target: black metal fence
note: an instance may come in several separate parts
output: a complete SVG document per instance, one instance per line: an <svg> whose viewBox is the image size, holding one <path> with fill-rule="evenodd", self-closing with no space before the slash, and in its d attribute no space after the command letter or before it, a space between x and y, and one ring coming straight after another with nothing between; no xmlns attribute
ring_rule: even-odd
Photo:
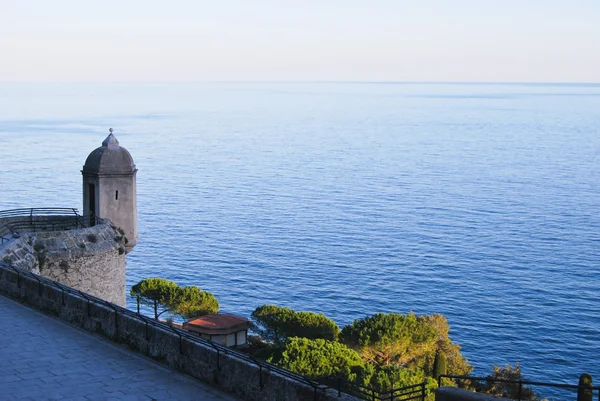
<svg viewBox="0 0 600 401"><path fill-rule="evenodd" d="M20 209L12 209L8 210L0 211L0 219L4 218L15 217L29 217L31 222L35 216L61 216L68 215L79 216L77 208L22 208Z"/></svg>
<svg viewBox="0 0 600 401"><path fill-rule="evenodd" d="M579 391L581 389L585 389L593 393L597 391L598 393L598 401L600 401L600 386L583 386L567 384L519 380L497 379L486 377L466 376L446 375L440 375L438 378L438 384L442 378L447 378L456 381L459 387L465 387L473 389L480 388L483 382L510 384L515 385L517 394L510 395L506 394L508 396L517 397L516 400L519 401L527 400L527 388L524 386L547 387L558 389L567 389ZM573 398L574 401L577 398Z"/></svg>
<svg viewBox="0 0 600 401"><path fill-rule="evenodd" d="M0 211L0 220L5 220L0 226L0 243L7 241L15 234L30 232L59 231L81 228L92 226L98 223L101 219L95 218L91 219L80 216L77 209L73 208L29 208L25 209L15 209Z"/></svg>
<svg viewBox="0 0 600 401"><path fill-rule="evenodd" d="M371 387L360 385L338 377L332 376L319 378L318 381L327 385L328 387L336 389L340 397L343 392L365 400L380 401L425 401L427 396L426 387L426 382L385 391L381 391Z"/></svg>

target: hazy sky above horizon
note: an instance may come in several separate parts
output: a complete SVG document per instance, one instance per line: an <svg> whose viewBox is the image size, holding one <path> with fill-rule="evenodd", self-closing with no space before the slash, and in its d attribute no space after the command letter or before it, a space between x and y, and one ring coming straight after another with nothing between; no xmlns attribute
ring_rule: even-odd
<svg viewBox="0 0 600 401"><path fill-rule="evenodd" d="M32 81L401 81L600 82L600 0L362 0L305 0L301 1L231 0L214 1L186 0L109 0L85 2L78 0L0 0L0 82Z"/></svg>

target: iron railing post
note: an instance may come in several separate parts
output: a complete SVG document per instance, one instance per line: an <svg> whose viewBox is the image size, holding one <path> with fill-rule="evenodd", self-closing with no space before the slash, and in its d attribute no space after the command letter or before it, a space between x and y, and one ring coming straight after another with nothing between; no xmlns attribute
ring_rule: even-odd
<svg viewBox="0 0 600 401"><path fill-rule="evenodd" d="M522 387L522 382L523 381L519 380L519 386L518 401L521 401Z"/></svg>

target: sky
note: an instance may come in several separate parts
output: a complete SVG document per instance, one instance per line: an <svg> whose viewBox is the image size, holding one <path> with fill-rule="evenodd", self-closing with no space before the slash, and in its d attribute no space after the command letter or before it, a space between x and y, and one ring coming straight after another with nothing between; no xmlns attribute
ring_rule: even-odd
<svg viewBox="0 0 600 401"><path fill-rule="evenodd" d="M517 82L600 82L600 0L271 0L88 0L0 0L0 82L128 82L237 81Z"/></svg>

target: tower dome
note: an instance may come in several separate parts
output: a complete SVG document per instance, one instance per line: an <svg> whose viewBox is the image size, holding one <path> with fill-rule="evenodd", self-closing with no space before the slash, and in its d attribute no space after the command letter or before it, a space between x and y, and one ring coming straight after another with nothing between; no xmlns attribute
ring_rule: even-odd
<svg viewBox="0 0 600 401"><path fill-rule="evenodd" d="M137 224L136 179L137 170L131 155L125 148L121 147L111 128L108 137L102 142L102 146L95 149L89 154L81 171L83 176L83 208L84 214L90 225L94 225L98 218L110 220L112 224L120 229L127 239L126 244L127 251L131 250L136 244L138 240Z"/></svg>
<svg viewBox="0 0 600 401"><path fill-rule="evenodd" d="M83 172L87 172L101 174L130 174L137 170L132 157L128 150L120 146L116 137L114 136L111 127L109 136L102 142L102 146L97 148L91 152L87 158L83 167Z"/></svg>

